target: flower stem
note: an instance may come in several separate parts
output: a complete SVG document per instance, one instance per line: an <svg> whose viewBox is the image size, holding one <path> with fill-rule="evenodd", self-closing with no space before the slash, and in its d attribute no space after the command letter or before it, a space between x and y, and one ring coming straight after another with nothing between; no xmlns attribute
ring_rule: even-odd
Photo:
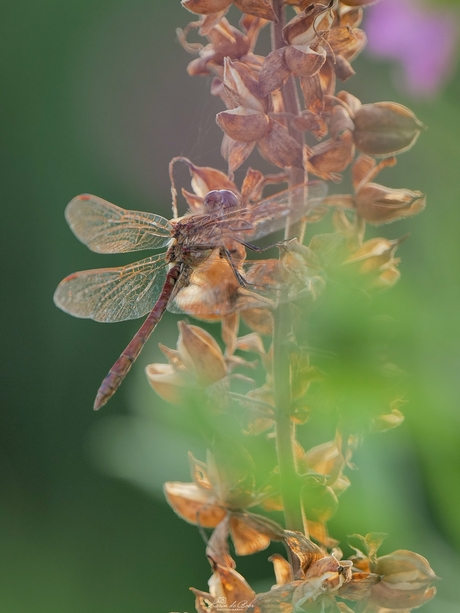
<svg viewBox="0 0 460 613"><path fill-rule="evenodd" d="M291 332L291 325L288 306L282 305L274 313L274 347L273 368L274 390L276 417L276 446L280 473L281 491L284 506L285 524L287 529L303 531L303 524L300 503L300 491L296 468L294 451L295 427L291 419L291 381L290 362L287 347L287 340Z"/></svg>
<svg viewBox="0 0 460 613"><path fill-rule="evenodd" d="M297 475L294 451L295 427L291 419L291 374L290 361L287 346L287 342L291 334L291 324L290 309L288 304L281 304L274 313L273 356L273 378L276 419L276 445L279 468L286 529L292 530L303 531L303 525L300 501L300 487ZM283 0L273 0L273 8L279 23L272 23L272 48L276 49L284 45L282 31L285 21L285 8ZM299 109L294 82L292 78L287 81L282 91L285 109L287 113L297 115ZM290 186L304 182L304 172L300 169L288 169ZM294 132L292 136L299 141L299 132ZM296 556L292 556L291 563L296 563ZM303 136L300 134L300 145Z"/></svg>

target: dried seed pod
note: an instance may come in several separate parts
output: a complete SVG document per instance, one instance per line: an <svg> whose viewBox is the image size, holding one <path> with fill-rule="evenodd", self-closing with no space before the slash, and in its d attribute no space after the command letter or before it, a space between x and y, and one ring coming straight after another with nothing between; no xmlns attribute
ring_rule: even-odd
<svg viewBox="0 0 460 613"><path fill-rule="evenodd" d="M425 207L426 201L425 195L418 191L412 191L405 189L392 189L373 183L367 183L357 191L355 199L356 209L363 219L373 224L377 225L417 214Z"/></svg>
<svg viewBox="0 0 460 613"><path fill-rule="evenodd" d="M402 105L391 102L382 102L362 105L355 113L354 121L355 125L354 136L354 142L359 150L370 155L385 156L402 152L410 148L415 142L424 127L411 110Z"/></svg>
<svg viewBox="0 0 460 613"><path fill-rule="evenodd" d="M436 595L436 589L428 586L437 578L426 559L418 554L405 550L398 550L389 555L378 558L375 570L376 573L382 576L382 580L371 588L371 601L382 607L393 609L410 609L421 606Z"/></svg>

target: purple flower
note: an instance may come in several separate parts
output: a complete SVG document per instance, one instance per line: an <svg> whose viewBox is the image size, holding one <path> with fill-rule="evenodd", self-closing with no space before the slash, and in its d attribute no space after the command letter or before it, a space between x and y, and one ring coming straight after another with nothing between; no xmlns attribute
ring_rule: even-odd
<svg viewBox="0 0 460 613"><path fill-rule="evenodd" d="M458 31L456 15L447 9L430 10L419 0L382 0L378 4L371 6L367 13L367 23L368 47L375 55L398 60L402 69L402 77L398 75L398 83L411 94L426 97L434 95L448 79L454 67Z"/></svg>

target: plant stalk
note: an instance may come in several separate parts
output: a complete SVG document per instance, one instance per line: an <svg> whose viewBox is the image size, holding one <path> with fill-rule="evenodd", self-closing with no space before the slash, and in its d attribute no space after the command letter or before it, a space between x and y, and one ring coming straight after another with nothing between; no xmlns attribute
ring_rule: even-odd
<svg viewBox="0 0 460 613"><path fill-rule="evenodd" d="M273 378L276 421L276 446L277 452L286 529L303 532L303 524L300 500L300 486L297 474L294 449L295 433L295 427L291 419L291 373L290 362L287 346L287 341L291 334L291 321L289 304L281 304L274 313L273 354ZM282 32L285 22L285 8L283 0L273 0L273 8L279 23L272 23L272 49L274 50L284 45ZM297 115L299 111L299 107L294 83L291 77L282 89L285 111ZM300 169L288 169L290 187L305 182L304 172ZM303 140L301 134L293 130L291 134L301 145ZM298 561L296 556L291 556L291 563L295 572L298 568ZM287 232L292 232L292 226Z"/></svg>

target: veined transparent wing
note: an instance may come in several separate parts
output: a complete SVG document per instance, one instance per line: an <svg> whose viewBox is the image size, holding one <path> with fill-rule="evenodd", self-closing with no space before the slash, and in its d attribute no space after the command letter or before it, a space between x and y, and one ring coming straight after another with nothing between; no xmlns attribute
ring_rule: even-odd
<svg viewBox="0 0 460 613"><path fill-rule="evenodd" d="M307 184L280 192L240 211L232 211L224 223L224 232L237 237L239 234L244 241L255 240L284 228L288 217L291 224L299 220L323 200L327 192L327 184L322 181L312 181Z"/></svg>
<svg viewBox="0 0 460 613"><path fill-rule="evenodd" d="M153 307L163 287L167 272L167 264L165 253L147 258L126 266L113 268L106 268L82 271L69 275L58 286L54 295L54 303L64 311L74 316L82 318L88 318L101 322L115 322L138 318L149 312Z"/></svg>
<svg viewBox="0 0 460 613"><path fill-rule="evenodd" d="M165 247L171 239L173 229L168 220L156 214L145 212L126 210L96 196L84 194L73 198L66 208L65 215L70 227L79 240L92 250L99 253L118 253Z"/></svg>

